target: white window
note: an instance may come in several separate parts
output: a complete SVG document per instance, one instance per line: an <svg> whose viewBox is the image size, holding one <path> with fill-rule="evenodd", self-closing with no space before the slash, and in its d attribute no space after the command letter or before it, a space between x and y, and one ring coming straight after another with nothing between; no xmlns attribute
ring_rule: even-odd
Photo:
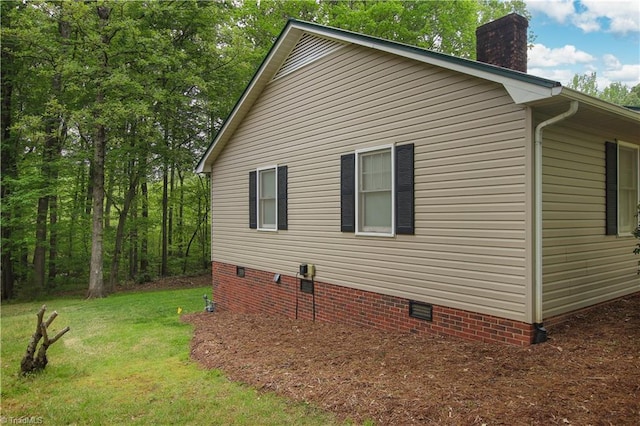
<svg viewBox="0 0 640 426"><path fill-rule="evenodd" d="M395 220L394 197L394 151L390 145L371 149L356 151L356 186L357 190L356 199L356 233L366 235L375 235L394 236L394 218Z"/></svg>
<svg viewBox="0 0 640 426"><path fill-rule="evenodd" d="M618 142L618 235L630 235L636 228L638 224L637 209L639 198L638 194L639 188L639 170L638 163L639 159L638 150L638 146Z"/></svg>
<svg viewBox="0 0 640 426"><path fill-rule="evenodd" d="M277 167L273 166L268 168L258 169L257 187L258 201L258 229L263 230L277 230Z"/></svg>

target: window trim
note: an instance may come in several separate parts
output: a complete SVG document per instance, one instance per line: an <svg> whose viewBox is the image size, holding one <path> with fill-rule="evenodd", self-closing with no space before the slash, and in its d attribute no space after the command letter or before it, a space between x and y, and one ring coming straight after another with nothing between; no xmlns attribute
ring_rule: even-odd
<svg viewBox="0 0 640 426"><path fill-rule="evenodd" d="M396 233L396 173L395 144L386 144L373 147L364 148L355 150L355 236L361 236L388 237L395 237ZM361 197L360 188L360 156L369 153L376 151L382 151L387 149L390 153L391 171L391 221L390 232L361 231L360 220L360 201Z"/></svg>
<svg viewBox="0 0 640 426"><path fill-rule="evenodd" d="M617 182L616 191L617 194L616 199L617 204L616 208L617 212L617 236L622 237L626 237L633 236L633 230L626 232L621 232L620 227L621 222L620 193L620 148L621 146L628 149L632 149L636 151L636 200L640 202L640 146L622 141L617 140L616 153L616 178ZM640 218L636 216L636 228ZM637 213L634 209L634 213L637 214Z"/></svg>
<svg viewBox="0 0 640 426"><path fill-rule="evenodd" d="M256 169L256 213L257 231L263 231L274 232L278 231L278 165L273 165L271 166L260 167ZM262 210L260 201L261 197L260 185L261 183L261 173L268 170L274 170L275 196L274 195L275 204L275 221L272 227L264 227L262 219Z"/></svg>

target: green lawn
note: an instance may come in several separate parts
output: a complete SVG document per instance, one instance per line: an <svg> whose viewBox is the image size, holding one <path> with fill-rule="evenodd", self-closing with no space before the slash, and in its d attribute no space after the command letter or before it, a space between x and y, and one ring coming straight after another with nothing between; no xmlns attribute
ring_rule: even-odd
<svg viewBox="0 0 640 426"><path fill-rule="evenodd" d="M56 299L47 301L46 319L55 309L60 316L52 323L50 336L68 324L72 329L48 350L49 366L41 373L27 377L19 376L20 362L35 326L37 312L43 302L2 305L1 316L1 374L2 422L30 421L45 424L121 424L266 425L325 425L338 423L330 414L228 381L219 371L205 371L189 359L189 344L193 327L180 321L179 306L183 314L202 311L204 306L202 295L210 292L209 288L121 294L98 300Z"/></svg>

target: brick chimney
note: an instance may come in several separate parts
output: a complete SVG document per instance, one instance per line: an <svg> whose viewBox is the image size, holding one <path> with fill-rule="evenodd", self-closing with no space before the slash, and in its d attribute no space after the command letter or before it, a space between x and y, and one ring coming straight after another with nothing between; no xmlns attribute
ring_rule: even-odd
<svg viewBox="0 0 640 426"><path fill-rule="evenodd" d="M515 13L510 14L481 26L476 29L476 52L478 61L527 73L527 33L528 23L527 19Z"/></svg>

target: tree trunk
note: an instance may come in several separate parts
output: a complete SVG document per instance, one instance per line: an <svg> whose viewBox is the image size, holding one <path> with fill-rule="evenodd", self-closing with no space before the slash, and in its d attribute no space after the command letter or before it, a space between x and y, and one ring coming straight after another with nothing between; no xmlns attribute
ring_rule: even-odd
<svg viewBox="0 0 640 426"><path fill-rule="evenodd" d="M104 190L104 168L105 160L106 130L104 125L98 125L95 141L93 165L94 164L93 188L92 242L91 252L90 271L89 288L87 298L98 298L106 296L103 277L103 212ZM103 103L103 94L99 92L97 102Z"/></svg>
<svg viewBox="0 0 640 426"><path fill-rule="evenodd" d="M72 208L68 234L67 235L67 241L68 239L66 254L67 258L71 259L74 255L75 239L74 241L75 232L79 225L78 221L79 221L85 208L84 204L85 202L85 186L86 182L85 179L86 175L85 170L86 166L80 162L77 169L75 182Z"/></svg>
<svg viewBox="0 0 640 426"><path fill-rule="evenodd" d="M1 53L2 65L0 69L1 80L0 84L1 102L2 107L0 113L2 128L0 148L1 165L0 174L2 181L0 188L0 205L2 206L1 215L2 224L1 229L2 242L1 247L1 299L5 300L13 298L15 279L13 259L12 253L15 254L12 242L12 235L11 212L7 202L11 191L4 179L15 178L17 173L16 157L17 147L11 131L12 119L12 105L13 83L10 73L13 58L4 45ZM2 25L8 28L9 22L6 13L2 13Z"/></svg>
<svg viewBox="0 0 640 426"><path fill-rule="evenodd" d="M209 185L210 181L209 179L203 179L202 176L197 176L203 188L204 200L204 211L201 215L205 217L204 223L209 224L209 226L202 227L201 247L202 265L208 267L210 266L211 258L211 228L209 215L211 204L211 199L210 201L211 194ZM199 205L199 212L201 211L200 204ZM199 200L203 199L199 196Z"/></svg>
<svg viewBox="0 0 640 426"><path fill-rule="evenodd" d="M112 259L109 283L109 291L111 292L115 290L115 286L117 282L118 277L120 257L122 250L123 243L125 232L124 233L126 220L132 202L134 198L138 182L138 176L137 172L133 172L134 174L131 178L128 190L125 196L123 207L119 214L119 218L116 233L114 253Z"/></svg>
<svg viewBox="0 0 640 426"><path fill-rule="evenodd" d="M142 203L142 234L140 244L140 273L145 276L148 272L149 261L148 260L148 224L149 210L148 191L146 179L146 176L142 176L143 180L141 183Z"/></svg>
<svg viewBox="0 0 640 426"><path fill-rule="evenodd" d="M57 228L58 212L58 198L55 190L49 196L49 255L48 286L53 286L56 278L57 272L58 232ZM52 158L56 160L60 159L62 152L63 142L66 136L67 129L66 120L61 113L56 121L58 125L53 145L51 150ZM61 38L63 46L63 52L66 57L68 44L71 33L71 27L69 22L65 20L65 14L63 13L64 3L60 4L61 11L58 23L58 32ZM62 75L59 73L54 77L53 84L54 93L58 94L63 91L62 82ZM51 174L51 182L57 182L59 175L58 167L53 163L50 170Z"/></svg>
<svg viewBox="0 0 640 426"><path fill-rule="evenodd" d="M168 217L168 227L167 231L168 239L168 255L169 257L173 256L173 236L174 232L173 219L174 206L175 174L175 162L171 159L170 168L169 190Z"/></svg>
<svg viewBox="0 0 640 426"><path fill-rule="evenodd" d="M56 119L52 117L47 117L48 122L46 126L46 135L42 158L42 192L38 200L36 219L35 242L34 256L33 259L34 273L33 284L36 289L43 289L45 286L46 268L47 232L47 217L49 209L50 193L50 187L52 183L54 154L52 152L57 144L56 128L55 123ZM55 91L56 82L57 78L54 78L53 86Z"/></svg>
<svg viewBox="0 0 640 426"><path fill-rule="evenodd" d="M35 245L33 260L34 273L33 282L35 288L40 289L44 288L45 276L45 264L46 260L45 256L46 250L47 228L46 225L49 197L45 193L38 199L38 204L36 218ZM45 158L42 162L46 162ZM42 179L46 181L46 177Z"/></svg>
<svg viewBox="0 0 640 426"><path fill-rule="evenodd" d="M179 206L178 211L177 242L178 256L183 258L184 254L184 212L184 174L178 170L179 192Z"/></svg>
<svg viewBox="0 0 640 426"><path fill-rule="evenodd" d="M71 329L67 327L58 332L51 340L48 335L48 328L51 324L58 314L55 310L45 322L42 322L46 308L44 304L37 313L37 320L36 329L29 343L24 356L21 361L21 374L24 375L44 369L48 363L46 352L48 348L58 340ZM44 341L38 350L38 344L40 340Z"/></svg>
<svg viewBox="0 0 640 426"><path fill-rule="evenodd" d="M184 256L182 272L184 274L186 273L188 257L191 246L193 242L197 236L201 227L203 223L206 223L206 217L201 215L200 220L195 229L187 245L186 252Z"/></svg>
<svg viewBox="0 0 640 426"><path fill-rule="evenodd" d="M129 273L128 275L129 279L133 279L137 276L138 270L138 219L137 215L138 203L134 201L131 211L131 221L133 225L129 235L130 240L129 251Z"/></svg>
<svg viewBox="0 0 640 426"><path fill-rule="evenodd" d="M168 276L168 234L168 228L167 224L168 220L168 171L165 166L165 172L163 178L163 185L162 208L162 242L161 265L161 276Z"/></svg>
<svg viewBox="0 0 640 426"><path fill-rule="evenodd" d="M89 163L86 192L85 213L88 217L92 212L93 198L94 190L93 186L94 180L94 173L95 167L93 157Z"/></svg>
<svg viewBox="0 0 640 426"><path fill-rule="evenodd" d="M106 296L104 287L103 268L103 246L104 194L105 153L106 149L106 127L101 122L104 112L104 94L101 80L99 81L94 118L98 124L96 126L96 134L94 142L93 175L93 195L92 242L88 298L97 298ZM104 33L111 11L107 6L97 6L97 13L100 19L100 27L103 33L101 39L102 47L106 49L110 41L109 37ZM102 78L106 77L108 73L108 60L105 52L101 52Z"/></svg>
<svg viewBox="0 0 640 426"><path fill-rule="evenodd" d="M36 219L36 236L33 262L34 266L34 286L39 289L46 287L46 262L47 240L47 217L50 213L49 223L57 222L56 197L54 193L54 187L59 175L56 164L60 156L62 148L61 138L64 127L62 116L48 117L49 122L46 127L47 136L45 142L42 161L43 192L39 198ZM54 76L53 89L54 93L59 93L61 89L60 76ZM50 228L49 232L51 236L49 243L56 243L55 231ZM55 253L56 248L50 245L49 249Z"/></svg>
<svg viewBox="0 0 640 426"><path fill-rule="evenodd" d="M50 224L49 239L49 255L48 278L48 286L53 288L57 272L57 255L58 247L57 243L58 239L57 224L58 212L57 195L51 195L49 203L50 219L49 226Z"/></svg>
<svg viewBox="0 0 640 426"><path fill-rule="evenodd" d="M56 163L60 156L62 148L62 138L66 129L62 115L59 111L45 111L45 139L42 157L42 174L43 182L36 215L36 234L33 264L34 264L34 283L37 289L44 288L46 283L46 275L45 271L47 242L47 218L50 208L50 203L53 199L55 210L55 192L54 187L59 175ZM58 22L58 32L64 52L66 42L70 35L70 26L64 19L63 4L60 4L60 18ZM51 87L51 98L58 99L62 91L62 76L60 72L56 72L52 78ZM51 223L57 221L57 212L52 212ZM48 241L56 243L55 235ZM55 253L55 246L52 251ZM49 232L55 232L50 229Z"/></svg>
<svg viewBox="0 0 640 426"><path fill-rule="evenodd" d="M111 215L111 209L113 202L113 191L115 183L114 182L115 178L114 173L110 173L109 176L105 191L105 196L104 219L104 228L108 230L111 228L111 221L110 223Z"/></svg>

